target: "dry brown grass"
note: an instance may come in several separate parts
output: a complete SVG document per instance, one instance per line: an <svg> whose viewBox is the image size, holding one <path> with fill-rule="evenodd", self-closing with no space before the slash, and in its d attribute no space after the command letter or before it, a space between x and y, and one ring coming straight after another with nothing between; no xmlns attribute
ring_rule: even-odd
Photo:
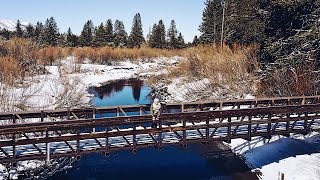
<svg viewBox="0 0 320 180"><path fill-rule="evenodd" d="M175 67L169 69L169 78L182 77L188 77L194 79L208 79L213 89L220 88L227 89L230 93L240 91L239 88L244 94L247 90L247 93L252 93L254 85L255 75L254 70L259 67L255 54L255 46L245 46L235 45L231 47L227 46L220 48L220 46L208 45L185 49L184 54L185 59L181 62Z"/></svg>
<svg viewBox="0 0 320 180"><path fill-rule="evenodd" d="M154 58L159 57L168 57L172 56L181 55L183 51L181 50L170 50L156 49L147 47L135 48L117 48L105 47L99 48L83 47L81 48L77 48L74 50L74 54L78 61L80 62L86 59L87 59L94 63L104 64L108 64L122 60L137 60Z"/></svg>
<svg viewBox="0 0 320 180"><path fill-rule="evenodd" d="M70 52L68 48L54 47L45 47L35 52L36 56L35 58L37 59L38 63L39 64L44 66L47 65L52 65L59 60L60 60L67 57L70 53Z"/></svg>
<svg viewBox="0 0 320 180"><path fill-rule="evenodd" d="M191 75L195 77L204 78L208 78L217 81L224 79L225 81L230 82L237 80L246 74L252 73L255 68L259 66L255 55L255 46L240 46L236 45L232 47L226 46L222 49L216 46L201 46L190 48L185 50L184 55L187 58L182 62L175 68L170 72L174 75Z"/></svg>
<svg viewBox="0 0 320 180"><path fill-rule="evenodd" d="M15 81L21 77L21 73L22 71L19 65L19 63L15 58L11 57L0 57L0 81L6 83L4 84L8 84L12 85Z"/></svg>

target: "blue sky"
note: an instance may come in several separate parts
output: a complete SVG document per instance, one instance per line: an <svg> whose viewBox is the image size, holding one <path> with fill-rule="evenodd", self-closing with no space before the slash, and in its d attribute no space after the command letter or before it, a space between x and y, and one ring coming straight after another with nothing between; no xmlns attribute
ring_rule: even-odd
<svg viewBox="0 0 320 180"><path fill-rule="evenodd" d="M177 29L182 33L186 41L191 41L195 35L199 35L198 29L201 22L202 14L204 7L204 0L1 0L0 5L0 19L12 20L14 21L19 20L23 22L27 21L34 24L38 21L45 22L46 19L52 16L56 21L61 32L66 32L69 26L75 34L79 34L81 31L85 22L90 19L92 20L95 26L100 24L101 22L105 23L108 18L112 19L114 21L118 19L124 22L126 30L129 33L131 29L132 21L134 14L140 13L142 20L144 34L146 35L151 27L161 19L163 20L167 29L172 19L174 19L177 25Z"/></svg>

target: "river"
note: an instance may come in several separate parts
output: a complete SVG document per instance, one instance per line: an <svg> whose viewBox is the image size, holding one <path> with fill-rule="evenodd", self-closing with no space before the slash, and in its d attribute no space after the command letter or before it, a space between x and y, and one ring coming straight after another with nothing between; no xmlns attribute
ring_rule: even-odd
<svg viewBox="0 0 320 180"><path fill-rule="evenodd" d="M225 156L212 157L210 147L200 144L187 145L187 148L183 148L176 145L166 146L160 150L153 148L139 149L134 156L130 151L122 151L111 153L109 157L99 154L93 154L84 156L79 160L73 163L70 169L57 173L48 179L57 180L102 180L111 179L109 180L119 179L128 180L126 179L153 180L172 179L195 180L250 179L257 179L255 175L249 172L251 171L240 158L231 153ZM151 90L142 80L136 79L131 79L127 80L120 80L112 82L100 87L93 87L88 90L94 95L91 100L92 104L96 106L107 106L137 104L145 104L151 102L149 95Z"/></svg>

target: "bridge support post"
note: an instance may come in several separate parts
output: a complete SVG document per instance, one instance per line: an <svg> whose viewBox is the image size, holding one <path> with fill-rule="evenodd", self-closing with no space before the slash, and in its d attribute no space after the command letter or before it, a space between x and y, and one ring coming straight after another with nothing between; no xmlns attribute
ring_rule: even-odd
<svg viewBox="0 0 320 180"><path fill-rule="evenodd" d="M15 161L16 158L16 147L14 144L12 148L13 149L12 156ZM16 124L16 116L17 115L13 114L13 124ZM12 134L12 139L15 143L16 141L16 134Z"/></svg>
<svg viewBox="0 0 320 180"><path fill-rule="evenodd" d="M252 123L251 125L252 121L252 116L250 115L248 119L249 119L248 132L248 136L247 140L250 141L251 141L252 131Z"/></svg>
<svg viewBox="0 0 320 180"><path fill-rule="evenodd" d="M184 130L183 131L183 140L182 147L185 148L186 146L187 137L186 132L186 121L187 120L183 119L183 126Z"/></svg>
<svg viewBox="0 0 320 180"><path fill-rule="evenodd" d="M304 135L308 134L309 133L308 124L308 112L305 112L304 114L305 118L304 123Z"/></svg>
<svg viewBox="0 0 320 180"><path fill-rule="evenodd" d="M263 137L267 139L271 139L271 120L272 116L270 113L268 116L267 123L268 121L267 128L267 135L263 136Z"/></svg>
<svg viewBox="0 0 320 180"><path fill-rule="evenodd" d="M210 138L209 131L209 117L206 117L206 143L208 146L210 141L209 138Z"/></svg>
<svg viewBox="0 0 320 180"><path fill-rule="evenodd" d="M158 145L157 145L160 150L162 147L162 121L160 117L158 123L159 121L159 127L160 131L158 141Z"/></svg>
<svg viewBox="0 0 320 180"><path fill-rule="evenodd" d="M70 120L71 118L70 119L71 114L69 106L67 109L67 119Z"/></svg>
<svg viewBox="0 0 320 180"><path fill-rule="evenodd" d="M96 111L94 107L93 112L92 118L95 119L96 117ZM94 129L93 127L92 132L95 133L96 131L95 127Z"/></svg>
<svg viewBox="0 0 320 180"><path fill-rule="evenodd" d="M290 121L289 119L286 123L286 134L283 136L289 137L290 135L289 131L290 131L289 127L290 129ZM289 113L288 115L287 113L287 118L290 119L291 118Z"/></svg>
<svg viewBox="0 0 320 180"><path fill-rule="evenodd" d="M135 154L136 154L137 150L136 149L137 144L136 133L136 124L133 124L133 132L134 130L133 134L132 139L133 137L132 142L133 140L133 146L132 153Z"/></svg>
<svg viewBox="0 0 320 180"><path fill-rule="evenodd" d="M109 157L110 154L109 149L109 137L106 137L105 140L105 148L106 150L104 154L106 157ZM108 133L109 129L108 131L109 126L108 128L107 126L105 132Z"/></svg>
<svg viewBox="0 0 320 180"><path fill-rule="evenodd" d="M50 163L50 143L46 143L46 164L49 165Z"/></svg>
<svg viewBox="0 0 320 180"><path fill-rule="evenodd" d="M227 134L227 140L224 142L231 143L231 117L228 117L228 121Z"/></svg>

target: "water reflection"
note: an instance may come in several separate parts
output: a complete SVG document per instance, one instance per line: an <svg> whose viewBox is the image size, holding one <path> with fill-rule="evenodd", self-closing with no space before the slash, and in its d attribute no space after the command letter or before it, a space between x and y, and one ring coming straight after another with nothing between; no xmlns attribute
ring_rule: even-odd
<svg viewBox="0 0 320 180"><path fill-rule="evenodd" d="M215 146L206 146L202 144L188 144L187 148L183 148L173 145L165 146L160 150L153 148L144 148L138 149L137 155L132 155L130 151L120 151L111 153L110 157L105 157L100 154L92 154L84 156L73 164L71 169L60 172L49 178L49 180L90 180L121 179L125 180L130 179L151 180L175 179L192 180L199 180L234 179L238 180L241 179L246 180L257 179L254 174L250 174L250 170L245 163L232 153L227 156L221 157L216 157L216 153ZM142 104L151 103L148 94L150 94L151 89L139 79L131 79L127 80L120 80L111 82L101 87L94 87L90 88L90 93L94 95L91 102L96 106L112 106L119 105ZM115 116L115 113L96 115L96 117L106 117ZM106 128L96 128L96 131L102 131Z"/></svg>
<svg viewBox="0 0 320 180"><path fill-rule="evenodd" d="M107 106L120 105L127 104L125 105L134 104L145 104L150 103L150 98L146 95L150 94L151 89L141 80L136 78L131 78L133 79L125 79L114 81L109 82L106 84L100 87L90 87L89 89L89 93L94 95L90 102L96 106Z"/></svg>

